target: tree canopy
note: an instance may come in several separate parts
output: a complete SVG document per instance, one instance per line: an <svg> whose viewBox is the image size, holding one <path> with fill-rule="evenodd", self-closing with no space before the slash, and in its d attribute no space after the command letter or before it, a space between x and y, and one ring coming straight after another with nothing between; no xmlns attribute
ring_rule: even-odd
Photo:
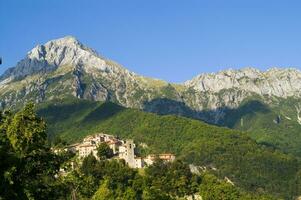
<svg viewBox="0 0 301 200"><path fill-rule="evenodd" d="M4 112L1 114L0 127L0 148L1 174L0 197L4 199L49 199L49 197L55 198L55 192L53 189L56 183L55 176L58 172L62 160L57 156L52 153L47 145L46 124L41 118L37 116L34 110L34 105L30 103L25 106L22 110L13 115L11 112Z"/></svg>
<svg viewBox="0 0 301 200"><path fill-rule="evenodd" d="M107 159L113 157L113 151L109 146L107 143L100 143L97 148L97 154L98 158L104 160L102 159Z"/></svg>

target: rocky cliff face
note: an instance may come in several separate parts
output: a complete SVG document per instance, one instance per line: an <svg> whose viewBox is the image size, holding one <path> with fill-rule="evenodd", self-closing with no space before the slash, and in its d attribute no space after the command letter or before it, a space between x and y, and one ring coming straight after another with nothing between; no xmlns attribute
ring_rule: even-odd
<svg viewBox="0 0 301 200"><path fill-rule="evenodd" d="M202 74L182 84L170 84L164 81L144 77L129 71L120 65L101 56L93 50L85 46L72 36L62 38L50 41L43 45L38 45L28 53L26 57L13 68L8 69L0 78L0 106L5 107L15 107L26 101L40 102L58 98L79 98L97 101L112 101L127 107L131 107L164 114L178 114L205 120L213 123L217 123L226 116L226 110L239 107L246 99L255 97L267 103L272 103L278 98L285 99L290 97L299 99L301 94L301 71L294 69L281 69L273 68L265 72L252 68L247 68L239 70L228 70L210 74Z"/></svg>
<svg viewBox="0 0 301 200"><path fill-rule="evenodd" d="M301 95L301 73L299 70L290 68L283 69L277 68L272 68L267 71L262 72L254 68L246 68L238 70L227 70L216 73L206 74L202 74L184 83L185 88L188 88L193 91L186 99L190 107L200 111L205 109L217 112L215 118L209 122L217 123L225 114L222 110L229 109L234 109L240 106L242 102L248 99L256 99L271 105L279 102L288 98L300 99Z"/></svg>
<svg viewBox="0 0 301 200"><path fill-rule="evenodd" d="M301 93L301 72L296 69L286 69L272 68L265 72L262 72L256 69L252 68L247 68L239 70L230 70L222 71L218 73L214 74L203 74L196 77L189 81L185 82L185 86L191 87L198 91L204 92L207 91L217 93L223 90L228 89L233 89L246 91L255 93L260 95L264 95L280 97L284 98L292 96L296 96L300 97Z"/></svg>

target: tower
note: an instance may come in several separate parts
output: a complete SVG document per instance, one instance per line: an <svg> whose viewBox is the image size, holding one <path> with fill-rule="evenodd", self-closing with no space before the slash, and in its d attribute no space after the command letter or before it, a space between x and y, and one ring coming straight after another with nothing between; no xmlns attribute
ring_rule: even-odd
<svg viewBox="0 0 301 200"><path fill-rule="evenodd" d="M126 145L126 153L125 160L127 164L131 167L135 167L135 156L134 151L135 145L133 141L134 140L126 140L125 147Z"/></svg>

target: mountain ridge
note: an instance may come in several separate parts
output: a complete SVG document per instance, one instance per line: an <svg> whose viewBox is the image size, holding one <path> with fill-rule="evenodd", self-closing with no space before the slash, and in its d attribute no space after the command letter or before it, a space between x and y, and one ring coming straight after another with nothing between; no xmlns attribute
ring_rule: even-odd
<svg viewBox="0 0 301 200"><path fill-rule="evenodd" d="M64 54L68 54L65 52L66 48L71 48L72 50L81 49L82 51L86 51L96 57L105 61L110 61L101 55L95 50L84 45L77 39L73 36L64 36L66 37L51 40L42 45L38 45L32 49L27 53L27 58L29 59L40 61L47 61L48 65L53 65L57 67L61 65L70 64L77 64L82 61L79 59L73 60L68 57L67 61L62 62L62 58ZM255 74L263 76L270 73L271 74L276 72L280 73L289 72L295 72L301 74L301 71L295 68L283 68L273 67L268 69L264 71L258 69L254 67L245 67L240 69L234 69L230 68L225 70L221 70L217 72L205 73L201 73L189 80L187 80L182 83L170 83L173 84L191 86L193 82L203 77L218 76L223 74L227 76L230 74L238 75L238 79L242 74L250 78L258 78L253 76ZM19 64L25 64L24 68L35 64L36 63L22 63L26 58L19 61L17 65L6 70L0 77L0 81L9 75L14 75L11 71L17 71ZM81 58L88 55L81 55L84 53L80 52L74 52L73 56L75 57L77 53L77 57ZM136 74L128 70L115 62L113 66L119 65L117 66L124 69L131 73ZM98 67L99 63L95 63L95 67L105 70L103 67L104 63ZM152 79L158 80L168 82L157 78L152 78ZM50 55L45 56L48 51L50 51ZM61 50L57 50L60 46L64 49ZM146 78L151 78L146 76L138 75ZM54 48L58 52L52 52ZM32 75L24 73L23 76L28 75Z"/></svg>
<svg viewBox="0 0 301 200"><path fill-rule="evenodd" d="M246 68L238 70L229 69L214 73L201 74L182 84L169 83L162 80L145 77L129 71L121 65L103 57L95 51L79 42L76 38L68 36L63 38L49 41L43 45L39 45L29 52L26 57L17 64L15 68L8 69L0 78L0 107L16 109L28 101L38 103L50 101L56 99L76 98L94 101L110 101L129 108L135 108L160 114L174 114L202 120L208 123L239 129L245 131L254 131L253 123L260 124L256 134L250 134L257 140L283 149L287 141L297 141L293 149L301 143L301 138L298 134L301 130L301 106L300 102L301 96L301 71L296 69L282 69L274 68L263 72L254 68ZM269 112L260 112L263 107ZM259 121L265 121L264 125Z"/></svg>
<svg viewBox="0 0 301 200"><path fill-rule="evenodd" d="M296 95L300 98L300 91L301 87L300 83L301 77L301 71L297 69L291 68L279 69L281 68L271 68L265 71L261 71L255 68L247 67L249 68L245 68L237 70L230 69L221 71L216 73L201 74L190 80L185 82L184 84L197 90L202 91L208 91L218 92L223 89L233 88L238 87L238 88L251 91L261 95L267 95L281 97L287 97ZM256 82L264 81L263 85L257 85ZM223 81L218 84L213 84L212 81ZM248 80L239 80L241 79L250 79ZM242 86L247 85L244 87Z"/></svg>
<svg viewBox="0 0 301 200"><path fill-rule="evenodd" d="M102 101L107 100L113 101L127 107L133 107L153 111L151 107L145 108L145 102L149 102L156 99L167 98L183 103L189 107L196 111L206 110L217 110L223 107L233 108L237 108L243 100L251 96L258 95L267 102L274 98L301 97L301 74L300 70L292 68L285 69L273 68L266 71L262 71L250 67L237 70L232 69L224 70L214 73L203 73L181 84L169 83L163 80L150 78L136 74L128 70L119 64L105 58L92 49L84 45L74 37L70 36L53 40L42 45L38 45L30 51L25 58L18 62L16 66L5 71L0 77L0 97L8 93L13 96L15 91L14 88L7 89L10 83L19 82L27 82L20 85L26 88L26 84L31 84L33 80L25 80L29 76L38 76L43 88L47 88L44 83L49 77L43 76L59 71L60 76L70 73L72 82L69 86L72 90L68 92L76 97ZM17 104L13 102L16 97L6 97L6 100L0 102L0 104L4 105ZM85 82L90 82L91 86L89 91L90 95L84 94L87 87L83 86L90 84L83 83L83 79L89 79ZM30 99L36 102L43 101L44 96L38 99ZM58 78L57 74L50 78ZM119 91L124 97L120 95L115 91ZM128 93L122 90L131 90ZM132 97L136 97L133 99L128 99Z"/></svg>

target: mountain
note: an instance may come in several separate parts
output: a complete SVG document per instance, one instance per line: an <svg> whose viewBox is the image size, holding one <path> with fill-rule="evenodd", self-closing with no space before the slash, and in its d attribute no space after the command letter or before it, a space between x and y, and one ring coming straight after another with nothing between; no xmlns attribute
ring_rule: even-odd
<svg viewBox="0 0 301 200"><path fill-rule="evenodd" d="M238 70L227 70L216 73L202 74L182 84L175 84L138 75L129 71L122 66L102 56L95 51L79 42L76 38L69 36L63 38L52 40L43 45L39 45L28 52L27 56L14 67L7 70L0 78L0 107L17 109L27 101L33 101L37 103L47 102L56 99L69 99L74 97L94 101L110 101L129 108L136 108L146 111L161 114L175 114L201 120L211 124L248 131L250 136L259 142L277 149L300 156L301 134L301 72L296 69L283 69L273 68L267 71L263 72L253 68L245 68Z"/></svg>
<svg viewBox="0 0 301 200"><path fill-rule="evenodd" d="M264 72L258 70L253 68L245 68L241 70L227 70L214 74L204 74L200 75L185 83L189 87L193 87L195 90L204 92L209 91L215 93L221 92L221 90L237 88L239 90L243 90L248 92L252 92L263 96L264 95L280 97L284 98L292 96L296 96L300 97L301 93L300 89L301 85L300 81L301 79L301 71L292 68L280 69L276 68L272 68Z"/></svg>
<svg viewBox="0 0 301 200"><path fill-rule="evenodd" d="M51 136L58 136L70 142L75 142L84 137L92 133L102 132L109 133L124 138L133 138L139 149L141 154L171 152L176 154L176 156L191 164L205 168L211 173L215 174L223 179L227 177L236 185L246 190L257 194L268 193L280 198L293 199L292 197L300 194L301 190L301 173L300 168L301 164L300 159L290 155L287 155L275 149L257 143L241 131L210 125L200 121L178 116L170 115L161 116L156 114L141 111L137 109L125 108L119 105L113 103L107 102L106 103L75 99L71 100L57 100L43 103L38 106L38 114L44 118L48 125L48 130Z"/></svg>
<svg viewBox="0 0 301 200"><path fill-rule="evenodd" d="M73 37L66 37L59 39L50 41L43 45L39 45L33 49L27 54L26 58L22 60L13 68L8 69L0 78L1 95L2 105L6 105L15 106L21 103L25 100L31 100L38 102L55 98L61 98L71 96L93 100L112 100L128 106L135 106L133 101L129 102L127 96L130 96L132 90L138 85L143 85L142 77L130 72L124 68L117 64L100 56L94 51L83 45Z"/></svg>

